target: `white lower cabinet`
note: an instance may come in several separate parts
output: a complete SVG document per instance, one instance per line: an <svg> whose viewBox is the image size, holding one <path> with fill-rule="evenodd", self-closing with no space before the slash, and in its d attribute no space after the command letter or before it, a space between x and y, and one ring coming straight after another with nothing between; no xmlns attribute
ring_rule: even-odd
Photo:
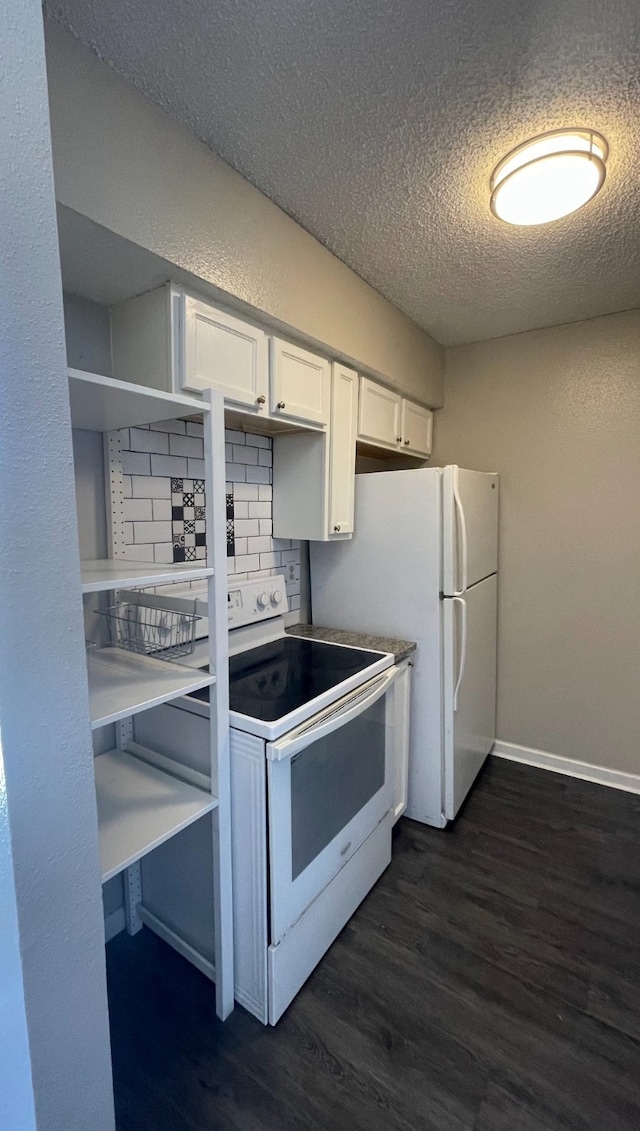
<svg viewBox="0 0 640 1131"><path fill-rule="evenodd" d="M357 438L368 445L425 459L431 454L433 414L429 409L400 395L367 377L360 377L358 428Z"/></svg>
<svg viewBox="0 0 640 1131"><path fill-rule="evenodd" d="M318 541L343 540L352 536L354 525L355 446L357 422L358 377L355 372L335 362L331 372L331 417L327 432L275 434L273 441L273 535L277 538L291 538Z"/></svg>

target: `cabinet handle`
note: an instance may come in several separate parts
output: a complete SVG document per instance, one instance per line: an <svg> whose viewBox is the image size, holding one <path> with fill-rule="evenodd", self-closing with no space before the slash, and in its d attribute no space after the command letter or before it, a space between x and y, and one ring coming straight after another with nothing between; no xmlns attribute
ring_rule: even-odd
<svg viewBox="0 0 640 1131"><path fill-rule="evenodd" d="M267 401L265 395L261 395L257 397L256 402L258 404L263 404Z"/></svg>
<svg viewBox="0 0 640 1131"><path fill-rule="evenodd" d="M407 446L410 444L410 440L409 439L405 439L404 442L405 446Z"/></svg>
<svg viewBox="0 0 640 1131"><path fill-rule="evenodd" d="M340 532L341 527L339 526L341 525L335 525L334 528L334 532Z"/></svg>
<svg viewBox="0 0 640 1131"><path fill-rule="evenodd" d="M285 402L283 401L278 401L276 407L279 409L284 409L285 407Z"/></svg>
<svg viewBox="0 0 640 1131"><path fill-rule="evenodd" d="M399 436L397 438L397 443L401 443L402 442L402 438L403 437Z"/></svg>

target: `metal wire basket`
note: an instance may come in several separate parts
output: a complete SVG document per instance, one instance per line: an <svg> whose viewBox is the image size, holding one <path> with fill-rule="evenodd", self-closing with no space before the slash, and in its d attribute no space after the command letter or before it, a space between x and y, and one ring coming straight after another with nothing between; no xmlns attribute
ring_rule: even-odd
<svg viewBox="0 0 640 1131"><path fill-rule="evenodd" d="M128 602L120 602L104 610L95 610L105 621L111 645L137 653L149 655L162 660L173 660L193 653L196 639L196 623L203 618L197 615Z"/></svg>

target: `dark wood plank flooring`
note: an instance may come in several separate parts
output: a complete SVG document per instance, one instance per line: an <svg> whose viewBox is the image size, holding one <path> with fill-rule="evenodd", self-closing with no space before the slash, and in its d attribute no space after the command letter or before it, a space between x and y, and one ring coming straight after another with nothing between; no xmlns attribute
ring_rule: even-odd
<svg viewBox="0 0 640 1131"><path fill-rule="evenodd" d="M393 861L275 1029L264 1028L239 1007L223 1026L215 1017L212 986L147 929L132 939L122 933L107 948L118 1131L303 1131L637 1131L640 1127L640 797L498 760L490 759L456 824L445 833L403 820L395 836Z"/></svg>

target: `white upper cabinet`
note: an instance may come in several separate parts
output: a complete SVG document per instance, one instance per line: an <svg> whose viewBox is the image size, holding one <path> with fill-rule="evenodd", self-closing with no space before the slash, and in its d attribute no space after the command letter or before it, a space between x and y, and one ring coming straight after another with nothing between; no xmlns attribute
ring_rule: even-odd
<svg viewBox="0 0 640 1131"><path fill-rule="evenodd" d="M355 453L358 405L358 377L355 372L335 362L332 367L332 381L329 471L328 528L327 533L329 538L354 533L354 520Z"/></svg>
<svg viewBox="0 0 640 1131"><path fill-rule="evenodd" d="M360 396L358 422L358 438L396 451L401 440L400 428L401 396L366 377L360 377Z"/></svg>
<svg viewBox="0 0 640 1131"><path fill-rule="evenodd" d="M401 422L402 450L411 455L422 456L430 456L432 445L433 413L421 405L403 398L402 407Z"/></svg>
<svg viewBox="0 0 640 1131"><path fill-rule="evenodd" d="M425 458L431 455L433 414L427 408L407 399L369 378L361 376L360 383L358 425L357 439L370 445L417 457Z"/></svg>
<svg viewBox="0 0 640 1131"><path fill-rule="evenodd" d="M329 421L331 386L330 362L300 347L274 337L271 341L271 369L270 412L273 417L327 426Z"/></svg>
<svg viewBox="0 0 640 1131"><path fill-rule="evenodd" d="M177 367L179 389L191 392L200 392L212 387L219 388L226 400L255 412L261 411L266 404L268 392L268 338L262 330L231 315L220 311L209 304L184 294L177 296L181 309L183 355Z"/></svg>

